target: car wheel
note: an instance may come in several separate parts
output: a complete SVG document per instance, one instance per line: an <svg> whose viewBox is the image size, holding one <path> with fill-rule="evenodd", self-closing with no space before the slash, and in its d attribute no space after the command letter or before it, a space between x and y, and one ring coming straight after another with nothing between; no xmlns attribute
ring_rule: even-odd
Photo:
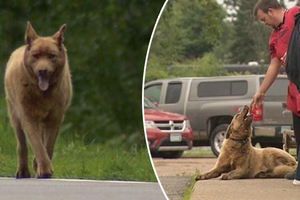
<svg viewBox="0 0 300 200"><path fill-rule="evenodd" d="M165 152L160 152L158 153L162 156L160 157L167 158L178 158L182 156L183 152L184 151L163 151Z"/></svg>
<svg viewBox="0 0 300 200"><path fill-rule="evenodd" d="M228 125L229 124L220 124L222 125L218 125L212 132L210 136L210 142L211 148L214 154L217 156L219 155L221 150L222 144L225 138L226 132Z"/></svg>
<svg viewBox="0 0 300 200"><path fill-rule="evenodd" d="M160 157L159 153L156 151L151 151L150 154L151 152L151 157L156 158L156 157Z"/></svg>

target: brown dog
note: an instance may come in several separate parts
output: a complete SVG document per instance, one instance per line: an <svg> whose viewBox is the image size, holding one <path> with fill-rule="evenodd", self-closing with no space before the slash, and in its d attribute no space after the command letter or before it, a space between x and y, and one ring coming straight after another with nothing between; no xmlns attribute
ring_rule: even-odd
<svg viewBox="0 0 300 200"><path fill-rule="evenodd" d="M295 171L297 164L296 160L291 155L284 151L276 148L267 148L259 149L252 146L250 136L251 138L251 124L253 119L253 115L247 115L249 110L248 106L244 106L241 112L236 114L233 119L227 130L226 137L216 164L215 167L205 174L197 176L195 181L219 177L223 173L221 179L224 180L246 178L283 178L285 174Z"/></svg>
<svg viewBox="0 0 300 200"><path fill-rule="evenodd" d="M29 22L28 23L25 38L26 45L19 48L13 52L7 64L5 75L5 86L6 96L10 120L16 134L18 145L18 169L16 174L16 178L30 178L30 173L28 167L28 156L26 142L26 137L29 142L35 155L33 162L33 166L38 178L51 178L53 171L51 161L55 142L57 138L61 122L63 121L64 113L71 101L72 93L71 77L68 64L66 50L62 42L66 25L62 26L57 33L50 37L39 37L36 33Z"/></svg>

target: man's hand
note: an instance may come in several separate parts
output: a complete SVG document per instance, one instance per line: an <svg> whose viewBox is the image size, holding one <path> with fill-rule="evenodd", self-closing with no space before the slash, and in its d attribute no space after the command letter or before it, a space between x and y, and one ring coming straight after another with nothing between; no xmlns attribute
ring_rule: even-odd
<svg viewBox="0 0 300 200"><path fill-rule="evenodd" d="M260 92L256 92L254 95L249 107L250 107L250 110L254 108L259 106L259 104L260 106L262 102L264 97L264 93Z"/></svg>
<svg viewBox="0 0 300 200"><path fill-rule="evenodd" d="M287 53L285 53L281 58L281 62L284 67L286 66L286 59Z"/></svg>

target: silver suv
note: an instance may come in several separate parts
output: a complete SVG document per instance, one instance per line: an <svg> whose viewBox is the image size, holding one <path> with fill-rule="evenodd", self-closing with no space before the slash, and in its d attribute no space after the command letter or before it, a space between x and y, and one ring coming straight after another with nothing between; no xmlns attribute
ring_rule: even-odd
<svg viewBox="0 0 300 200"><path fill-rule="evenodd" d="M172 78L152 81L145 84L145 97L151 101L156 103L161 109L185 115L189 118L193 131L193 142L194 146L210 145L215 155L219 154L228 124L231 122L233 116L245 105L249 105L250 101L264 79L264 75L244 75L242 76L206 77ZM253 144L259 143L263 147L272 146L282 148L282 131L286 129L291 129L292 123L292 116L285 103L288 80L285 75L279 75L266 94L262 106L252 111L254 118L252 140Z"/></svg>

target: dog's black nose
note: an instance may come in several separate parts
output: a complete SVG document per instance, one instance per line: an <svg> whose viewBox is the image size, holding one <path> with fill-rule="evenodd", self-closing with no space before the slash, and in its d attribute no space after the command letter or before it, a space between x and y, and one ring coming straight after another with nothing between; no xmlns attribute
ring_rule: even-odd
<svg viewBox="0 0 300 200"><path fill-rule="evenodd" d="M39 75L42 76L46 76L47 72L47 70L45 69L42 69L38 70Z"/></svg>

